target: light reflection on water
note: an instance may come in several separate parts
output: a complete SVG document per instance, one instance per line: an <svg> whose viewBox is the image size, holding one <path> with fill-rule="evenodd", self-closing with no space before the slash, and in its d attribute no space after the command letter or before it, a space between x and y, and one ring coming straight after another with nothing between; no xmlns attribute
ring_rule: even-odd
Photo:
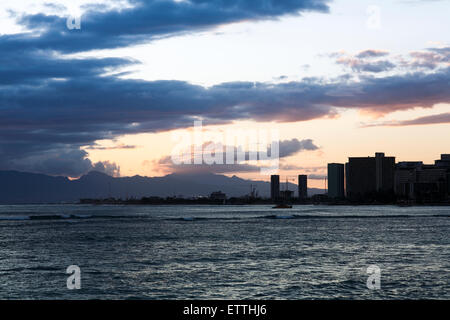
<svg viewBox="0 0 450 320"><path fill-rule="evenodd" d="M336 206L298 206L288 210L275 210L267 206L52 206L0 206L0 298L45 299L137 299L315 299L320 298L387 299L450 298L450 207L426 207L360 206L356 207ZM67 290L65 269L72 264L81 266L82 290ZM381 290L369 290L366 286L367 277L366 268L373 263L381 268Z"/></svg>

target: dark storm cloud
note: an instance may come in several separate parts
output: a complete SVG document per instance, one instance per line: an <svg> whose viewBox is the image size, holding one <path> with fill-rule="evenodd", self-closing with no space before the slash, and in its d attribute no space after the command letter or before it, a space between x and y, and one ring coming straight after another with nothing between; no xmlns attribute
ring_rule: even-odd
<svg viewBox="0 0 450 320"><path fill-rule="evenodd" d="M87 154L81 150L72 150L49 150L45 152L15 161L15 167L24 170L22 171L27 171L50 174L51 175L59 175L76 176L92 169L92 164L90 160L86 158Z"/></svg>
<svg viewBox="0 0 450 320"><path fill-rule="evenodd" d="M104 161L102 162L98 162L93 165L92 170L95 171L101 172L111 176L116 177L120 176L120 167L116 163L112 163L108 161Z"/></svg>
<svg viewBox="0 0 450 320"><path fill-rule="evenodd" d="M0 88L0 105L3 115L0 119L0 131L17 129L24 135L32 134L33 130L40 129L38 133L44 141L56 133L64 134L64 138L73 143L77 138L81 144L101 132L108 135L149 131L159 131L192 125L194 117L203 117L212 123L249 118L264 120L272 119L282 121L306 120L333 114L333 110L320 104L326 89L321 84L295 83L276 85L257 83L229 83L206 88L179 81L157 81L123 80L112 77L85 77L64 81L48 81L44 84L37 86L8 87Z"/></svg>
<svg viewBox="0 0 450 320"><path fill-rule="evenodd" d="M42 14L26 15L20 17L19 23L29 28L41 31L40 38L28 33L0 36L0 51L4 52L9 51L37 49L54 50L67 53L109 48L118 48L173 35L188 33L215 27L224 24L246 21L255 21L267 19L274 19L286 15L297 15L305 11L311 11L328 12L328 0L291 0L287 1L269 0L194 0L177 2L164 0L131 1L133 7L120 10L108 11L101 10L96 6L88 7L88 11L81 17L81 30L67 30L66 25L66 17Z"/></svg>
<svg viewBox="0 0 450 320"><path fill-rule="evenodd" d="M439 103L450 103L450 92L448 89L450 81L450 68L446 68L434 73L426 73L420 72L410 73L385 77L364 77L357 83L347 84L341 87L341 93L349 92L349 95L339 98L338 92L333 105L343 107L357 108L381 115L400 110L407 110L416 107L430 108Z"/></svg>
<svg viewBox="0 0 450 320"><path fill-rule="evenodd" d="M448 86L450 79L450 67L432 74L418 73L379 78L365 77L358 82L326 83L319 80L311 80L278 84L233 82L206 88L180 81L156 81L126 80L107 76L79 77L62 81L49 80L39 85L0 86L0 144L3 164L7 159L29 158L30 153L79 148L79 146L93 144L96 140L113 138L119 135L130 133L154 132L192 126L197 117L204 118L204 125L243 119L286 122L299 121L335 116L337 108L357 108L380 114L417 107L431 107L436 103L450 103L450 93Z"/></svg>
<svg viewBox="0 0 450 320"><path fill-rule="evenodd" d="M99 58L69 59L60 57L53 53L49 53L44 51L31 51L29 52L24 52L19 55L7 54L0 55L0 85L35 84L39 85L43 81L56 78L61 79L87 77L99 75L109 70L128 66L139 62L130 59L116 58Z"/></svg>
<svg viewBox="0 0 450 320"><path fill-rule="evenodd" d="M0 36L0 150L0 169L12 169L78 176L94 168L81 146L93 146L96 140L111 139L123 134L161 131L192 126L194 119L203 118L205 125L226 123L236 120L245 120L289 122L337 116L338 108L358 108L380 113L450 102L449 83L449 68L443 68L432 74L421 72L388 77L362 77L359 82L352 82L344 76L332 82L326 82L317 78L279 84L244 82L224 83L207 88L182 81L150 81L122 79L110 73L137 62L131 59L115 58L69 58L63 54L99 49L123 47L177 34L193 32L232 22L269 19L310 10L327 11L326 1L301 0L281 1L260 1L240 0L218 1L191 0L183 2L165 1L134 1L135 8L107 12L103 8L93 7L82 17L81 30L67 30L65 17L47 16L42 14L22 16L20 22L34 31L24 33ZM376 66L379 70L389 68L388 64ZM115 172L111 166L104 165L106 171ZM434 52L442 56L446 52Z"/></svg>
<svg viewBox="0 0 450 320"><path fill-rule="evenodd" d="M111 173L118 172L113 164L92 164L80 147L93 144L98 139L114 138L118 134L154 131L190 126L195 115L210 118L210 123L224 123L236 118L234 108L238 109L239 100L226 97L231 89L226 87L209 90L183 82L171 81L160 81L150 82L131 80L123 80L104 74L137 62L129 59L111 58L68 58L61 54L111 48L124 47L150 41L164 37L204 30L228 23L253 20L273 19L285 15L296 15L304 11L328 11L327 0L259 1L242 0L216 1L193 0L184 2L166 1L131 1L134 7L117 11L108 11L104 6L89 6L81 19L81 30L69 30L66 26L66 17L41 14L15 16L20 24L28 28L31 32L0 36L0 145L0 168L77 176L93 169ZM305 111L304 116L315 117L328 110L316 111ZM247 96L242 98L242 103L249 99L256 109L257 102ZM47 4L52 11L64 9ZM247 89L237 84L243 96Z"/></svg>
<svg viewBox="0 0 450 320"><path fill-rule="evenodd" d="M100 171L115 176L120 173L120 168L114 163L104 162L93 163L87 158L88 153L80 149L81 145L77 144L63 143L56 143L53 141L39 141L39 137L31 137L27 140L22 141L17 138L6 141L2 138L0 145L0 152L2 156L0 159L0 166L1 170L14 170L66 176L74 177L78 177L92 170Z"/></svg>
<svg viewBox="0 0 450 320"><path fill-rule="evenodd" d="M28 150L24 152L17 152L11 157L3 157L0 161L2 169L10 169L29 172L42 173L53 175L57 175L77 177L87 172L95 169L107 173L106 170L101 170L102 164L100 163L94 164L87 158L87 154L85 151L75 148L74 146L70 147L58 146L55 145L51 146L47 145L42 149Z"/></svg>

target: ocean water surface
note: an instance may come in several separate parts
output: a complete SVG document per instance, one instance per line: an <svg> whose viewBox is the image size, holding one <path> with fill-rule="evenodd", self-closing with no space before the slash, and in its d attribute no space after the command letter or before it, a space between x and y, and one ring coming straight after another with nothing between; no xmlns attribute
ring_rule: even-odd
<svg viewBox="0 0 450 320"><path fill-rule="evenodd" d="M273 209L269 206L111 206L73 205L18 205L14 206L0 206L0 299L450 299L450 207L341 206L296 206L292 209ZM68 290L66 283L67 279L66 268L71 265L78 265L81 271L81 290ZM380 289L372 290L367 287L367 268L373 264L380 268Z"/></svg>

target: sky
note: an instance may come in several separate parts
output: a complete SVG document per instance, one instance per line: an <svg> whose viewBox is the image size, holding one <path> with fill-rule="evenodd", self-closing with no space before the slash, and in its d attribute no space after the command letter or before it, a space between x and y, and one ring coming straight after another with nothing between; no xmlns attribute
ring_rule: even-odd
<svg viewBox="0 0 450 320"><path fill-rule="evenodd" d="M420 160L430 164L443 153L450 153L450 19L450 1L414 0L379 1L321 0L243 0L67 1L18 1L2 0L0 9L0 170L15 170L67 176L76 178L94 169L116 176L159 176L176 172L211 172L259 180L269 179L260 170L265 164L259 161L229 165L176 165L170 157L179 143L174 137L193 134L194 121L202 120L205 142L221 143L225 132L265 132L276 130L279 134L279 175L290 179L299 174L308 174L310 186L323 188L327 162L343 163L351 156L369 156L379 151L396 157L397 161Z"/></svg>

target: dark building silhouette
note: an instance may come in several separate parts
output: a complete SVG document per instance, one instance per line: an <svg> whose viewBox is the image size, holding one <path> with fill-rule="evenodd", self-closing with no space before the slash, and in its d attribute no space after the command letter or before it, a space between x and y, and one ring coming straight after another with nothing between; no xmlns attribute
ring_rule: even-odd
<svg viewBox="0 0 450 320"><path fill-rule="evenodd" d="M304 200L305 198L306 200L308 196L307 189L307 175L299 175L298 178L298 191L299 199Z"/></svg>
<svg viewBox="0 0 450 320"><path fill-rule="evenodd" d="M271 199L274 201L279 199L280 197L280 179L279 175L272 175L271 178Z"/></svg>
<svg viewBox="0 0 450 320"><path fill-rule="evenodd" d="M220 191L215 191L217 192L212 192L210 195L210 199L213 200L226 200L226 194Z"/></svg>
<svg viewBox="0 0 450 320"><path fill-rule="evenodd" d="M450 154L441 154L441 156L440 160L436 160L435 162L435 166L438 168L445 168L446 170L447 191L447 192L449 199L450 197Z"/></svg>
<svg viewBox="0 0 450 320"><path fill-rule="evenodd" d="M396 165L395 178L395 193L400 198L411 200L426 201L439 201L448 199L450 194L450 155L442 154L440 160L436 160L434 165L427 165L422 162L400 162Z"/></svg>
<svg viewBox="0 0 450 320"><path fill-rule="evenodd" d="M346 165L346 191L348 199L356 199L373 200L379 198L384 198L394 195L394 189L395 163L395 157L385 157L384 153L376 153L374 157L350 157L348 162Z"/></svg>
<svg viewBox="0 0 450 320"><path fill-rule="evenodd" d="M280 191L280 199L281 199L286 202L291 200L293 197L294 191L288 190L283 190L285 191Z"/></svg>
<svg viewBox="0 0 450 320"><path fill-rule="evenodd" d="M327 168L328 186L328 196L331 198L344 198L345 195L344 190L344 164L334 163L330 163Z"/></svg>

